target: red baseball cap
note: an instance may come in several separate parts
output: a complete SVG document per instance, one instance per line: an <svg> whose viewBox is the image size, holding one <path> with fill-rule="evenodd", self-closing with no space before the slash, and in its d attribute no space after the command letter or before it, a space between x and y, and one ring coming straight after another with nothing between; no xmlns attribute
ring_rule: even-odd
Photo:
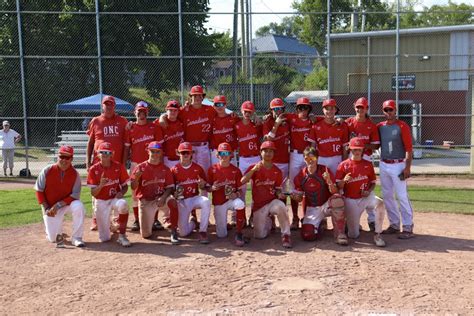
<svg viewBox="0 0 474 316"><path fill-rule="evenodd" d="M242 103L241 108L242 111L246 111L253 112L255 111L255 107L253 103L250 101L246 101Z"/></svg>
<svg viewBox="0 0 474 316"><path fill-rule="evenodd" d="M272 109L274 108L285 107L285 105L282 99L280 98L275 98L271 100L270 104L270 108Z"/></svg>
<svg viewBox="0 0 474 316"><path fill-rule="evenodd" d="M227 104L227 101L225 96L223 95L218 95L214 97L213 101L214 105L216 103L222 103Z"/></svg>
<svg viewBox="0 0 474 316"><path fill-rule="evenodd" d="M337 105L335 99L324 99L322 103L322 107L331 106L337 107Z"/></svg>
<svg viewBox="0 0 474 316"><path fill-rule="evenodd" d="M365 147L365 145L363 139L358 137L355 137L351 139L349 143L349 148L352 149L364 149Z"/></svg>
<svg viewBox="0 0 474 316"><path fill-rule="evenodd" d="M179 152L192 152L193 150L191 143L187 142L182 142L184 143L180 143L177 150Z"/></svg>
<svg viewBox="0 0 474 316"><path fill-rule="evenodd" d="M195 95L201 95L205 96L207 94L205 94L202 86L198 85L192 87L189 93L190 96Z"/></svg>
<svg viewBox="0 0 474 316"><path fill-rule="evenodd" d="M354 107L363 106L361 107L368 108L368 100L364 97L360 97L362 98L357 99L354 104Z"/></svg>
<svg viewBox="0 0 474 316"><path fill-rule="evenodd" d="M218 147L217 151L220 152L226 151L227 152L231 152L233 151L231 145L229 143L223 142L225 143L220 143L218 146Z"/></svg>
<svg viewBox="0 0 474 316"><path fill-rule="evenodd" d="M309 98L305 97L301 97L297 99L296 105L306 105L311 106L311 104Z"/></svg>
<svg viewBox="0 0 474 316"><path fill-rule="evenodd" d="M135 107L135 111L146 111L148 114L149 109L148 108L149 105L144 101L140 101L136 103Z"/></svg>
<svg viewBox="0 0 474 316"><path fill-rule="evenodd" d="M383 109L388 108L393 108L391 109L396 110L396 104L394 100L387 100L383 102Z"/></svg>
<svg viewBox="0 0 474 316"><path fill-rule="evenodd" d="M171 101L168 101L166 106L166 110L171 109L179 109L180 107L180 105L178 101L174 100L169 100Z"/></svg>
<svg viewBox="0 0 474 316"><path fill-rule="evenodd" d="M264 142L263 142L260 148L260 150L267 149L271 149L276 150L276 147L273 141L266 141Z"/></svg>
<svg viewBox="0 0 474 316"><path fill-rule="evenodd" d="M62 145L59 149L58 154L64 154L68 155L73 156L74 152L74 148L71 146L66 145Z"/></svg>
<svg viewBox="0 0 474 316"><path fill-rule="evenodd" d="M155 141L154 141L150 143L149 143L147 147L149 149L157 149L162 150L162 146L159 142Z"/></svg>
<svg viewBox="0 0 474 316"><path fill-rule="evenodd" d="M113 151L111 143L107 142L103 142L99 145L98 150L99 151Z"/></svg>
<svg viewBox="0 0 474 316"><path fill-rule="evenodd" d="M116 102L114 97L112 96L104 96L102 100L102 104L105 105L103 104L108 104L112 103L114 107L116 106Z"/></svg>

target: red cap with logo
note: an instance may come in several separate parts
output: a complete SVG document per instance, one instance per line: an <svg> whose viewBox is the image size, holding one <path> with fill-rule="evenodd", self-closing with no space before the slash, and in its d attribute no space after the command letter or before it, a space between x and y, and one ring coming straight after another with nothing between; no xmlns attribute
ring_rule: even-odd
<svg viewBox="0 0 474 316"><path fill-rule="evenodd" d="M387 100L383 102L383 109L388 108L393 108L391 109L396 110L396 104L394 100Z"/></svg>
<svg viewBox="0 0 474 316"><path fill-rule="evenodd" d="M255 111L255 107L253 103L250 101L246 101L242 103L241 108L242 111L246 111L253 112Z"/></svg>
<svg viewBox="0 0 474 316"><path fill-rule="evenodd" d="M231 145L229 143L225 142L224 143L220 143L218 146L218 147L217 151L220 152L231 152L233 151Z"/></svg>
<svg viewBox="0 0 474 316"><path fill-rule="evenodd" d="M349 143L349 148L352 149L364 149L365 147L365 145L363 139L358 137L355 137L351 139Z"/></svg>
<svg viewBox="0 0 474 316"><path fill-rule="evenodd" d="M190 96L195 95L201 95L205 96L207 94L205 94L202 86L198 85L192 87L189 93Z"/></svg>
<svg viewBox="0 0 474 316"><path fill-rule="evenodd" d="M115 108L116 103L115 98L112 96L104 96L102 100L102 104L104 105L105 104L110 104L114 106Z"/></svg>
<svg viewBox="0 0 474 316"><path fill-rule="evenodd" d="M323 107L332 106L337 107L336 100L334 99L325 99L324 101L323 99L322 105Z"/></svg>
<svg viewBox="0 0 474 316"><path fill-rule="evenodd" d="M192 152L193 150L191 143L187 142L182 142L184 143L180 143L177 150L179 151L177 152Z"/></svg>
<svg viewBox="0 0 474 316"><path fill-rule="evenodd" d="M214 97L213 102L216 103L222 103L227 104L227 101L225 96L223 95L218 95Z"/></svg>
<svg viewBox="0 0 474 316"><path fill-rule="evenodd" d="M275 146L274 142L270 141L266 141L264 142L263 142L260 148L260 150L267 149L271 149L276 150L276 146Z"/></svg>
<svg viewBox="0 0 474 316"><path fill-rule="evenodd" d="M64 154L68 155L73 156L74 152L74 148L70 146L66 145L64 145L59 148L58 154Z"/></svg>
<svg viewBox="0 0 474 316"><path fill-rule="evenodd" d="M305 97L301 97L297 99L296 105L306 105L311 106L311 104L309 98Z"/></svg>
<svg viewBox="0 0 474 316"><path fill-rule="evenodd" d="M275 108L284 107L285 105L282 99L280 98L274 98L270 103L270 107L271 109Z"/></svg>
<svg viewBox="0 0 474 316"><path fill-rule="evenodd" d="M171 109L179 109L180 107L180 105L178 101L174 100L169 100L171 101L168 101L166 106L166 110Z"/></svg>
<svg viewBox="0 0 474 316"><path fill-rule="evenodd" d="M149 149L162 150L162 146L159 142L155 141L154 141L150 143L149 143L147 147Z"/></svg>
<svg viewBox="0 0 474 316"><path fill-rule="evenodd" d="M111 143L107 142L103 142L99 145L98 150L99 151L113 151Z"/></svg>
<svg viewBox="0 0 474 316"><path fill-rule="evenodd" d="M368 100L364 97L360 97L362 98L357 99L354 104L354 107L361 107L368 108Z"/></svg>

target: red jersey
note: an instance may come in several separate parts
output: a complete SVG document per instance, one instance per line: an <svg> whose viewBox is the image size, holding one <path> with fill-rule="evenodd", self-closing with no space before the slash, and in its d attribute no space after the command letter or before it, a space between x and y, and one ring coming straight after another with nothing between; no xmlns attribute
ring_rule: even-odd
<svg viewBox="0 0 474 316"><path fill-rule="evenodd" d="M212 128L212 122L216 114L214 107L202 105L202 108L196 109L191 106L185 108L180 110L178 117L184 125L185 135L184 139L188 142L209 142L211 134Z"/></svg>
<svg viewBox="0 0 474 316"><path fill-rule="evenodd" d="M75 168L71 166L63 172L56 163L46 167L41 171L36 181L35 187L34 187L39 204L46 202L50 207L62 200L68 206L71 202L80 198L81 186L81 180L79 175Z"/></svg>
<svg viewBox="0 0 474 316"><path fill-rule="evenodd" d="M161 129L159 125L157 126L151 122L148 122L144 125L140 125L135 122L131 125L131 129L126 132L128 140L125 145L130 146L131 152L131 161L135 163L140 163L146 161L148 157L147 147L150 142L154 141L163 142L163 138Z"/></svg>
<svg viewBox="0 0 474 316"><path fill-rule="evenodd" d="M372 122L368 117L365 122L361 122L357 121L356 117L352 117L345 120L348 127L350 138L357 137L362 138L365 144L380 144L380 140L378 130L376 124ZM363 151L367 156L371 156L373 152L370 148Z"/></svg>
<svg viewBox="0 0 474 316"><path fill-rule="evenodd" d="M141 171L143 172L138 183L138 186L136 190L136 195L138 199L153 200L160 197L166 189L174 187L174 183L173 176L169 168L162 163L155 165L151 164L147 161L145 161L136 166L131 175L131 180L135 179L136 172Z"/></svg>
<svg viewBox="0 0 474 316"><path fill-rule="evenodd" d="M99 162L93 165L89 170L87 179L87 183L89 187L94 188L100 184L100 180L102 176L108 180L105 186L104 186L96 197L97 199L106 200L115 198L116 194L120 192L123 186L127 184L129 177L126 169L124 165L119 163L115 161L111 161L111 166L105 167Z"/></svg>
<svg viewBox="0 0 474 316"><path fill-rule="evenodd" d="M283 182L281 170L277 166L273 164L270 170L262 166L262 167L252 175L252 198L253 200L252 211L256 211L258 210L275 199L277 199L276 194L276 190L281 190L282 180ZM256 165L254 164L249 167L246 172L247 173Z"/></svg>
<svg viewBox="0 0 474 316"><path fill-rule="evenodd" d="M348 144L349 138L347 125L344 123L340 125L327 124L324 120L314 124L309 137L315 143L321 157L326 157L341 156L343 152L343 146Z"/></svg>
<svg viewBox="0 0 474 316"><path fill-rule="evenodd" d="M351 159L347 159L340 163L337 169L336 177L336 181L340 181L343 180L346 174L350 173L352 179L345 184L343 189L344 191L344 196L350 198L354 199L358 199L362 198L361 191L363 190L367 190L371 184L376 182L376 177L374 169L372 163L363 159L360 161L355 161Z"/></svg>
<svg viewBox="0 0 474 316"><path fill-rule="evenodd" d="M218 190L212 192L212 201L213 205L221 205L228 201L225 195L225 186L230 186L236 191L240 190L242 174L239 168L231 164L227 167L224 167L219 164L215 164L209 168L208 173L208 184L218 187Z"/></svg>
<svg viewBox="0 0 474 316"><path fill-rule="evenodd" d="M167 127L161 131L163 131L163 137L164 141L163 144L164 156L171 160L178 160L179 156L177 155L176 150L180 143L184 141L184 126L182 122L178 120L174 121L167 120ZM153 122L157 125L159 125L159 121L158 119Z"/></svg>
<svg viewBox="0 0 474 316"><path fill-rule="evenodd" d="M320 206L324 204L328 200L331 195L329 188L326 182L323 177L324 172L328 172L333 183L334 183L334 176L329 169L325 166L321 165L317 165L317 170L312 174L309 173L307 167L303 168L297 175L294 179L294 183L295 191L300 193L304 193L304 199L307 206L314 207Z"/></svg>
<svg viewBox="0 0 474 316"><path fill-rule="evenodd" d="M127 140L126 131L127 119L121 116L116 114L111 118L107 118L102 114L92 119L89 125L87 132L90 138L94 139L94 160L96 161L98 147L103 142L107 142L111 143L114 152L113 159L114 160L122 163L123 155L123 147Z"/></svg>
<svg viewBox="0 0 474 316"><path fill-rule="evenodd" d="M199 185L200 179L206 180L206 176L204 171L202 167L197 164L193 162L187 167L183 167L180 162L171 169L176 186L181 185L184 190L183 194L184 198L188 198L193 197L199 195Z"/></svg>
<svg viewBox="0 0 474 316"><path fill-rule="evenodd" d="M313 124L309 118L304 120L298 117L298 115L293 113L286 114L288 124L290 125L290 150L296 150L301 153L303 152L306 147L310 145L310 141L308 139Z"/></svg>
<svg viewBox="0 0 474 316"><path fill-rule="evenodd" d="M216 149L220 143L226 142L230 144L233 150L237 149L237 140L236 133L234 129L235 124L241 119L237 117L233 117L230 115L226 115L228 116L222 117L216 116L212 123L212 132L210 145L210 149Z"/></svg>
<svg viewBox="0 0 474 316"><path fill-rule="evenodd" d="M244 157L260 156L260 140L262 137L262 130L261 126L256 126L254 123L250 122L246 125L240 120L235 126L236 136L237 136L239 152L239 156Z"/></svg>
<svg viewBox="0 0 474 316"><path fill-rule="evenodd" d="M289 163L289 155L290 133L290 126L287 122L279 126L277 130L276 135L273 141L276 147L275 153L273 159L273 163ZM267 135L272 129L274 125L275 121L273 117L269 117L263 124L263 135Z"/></svg>

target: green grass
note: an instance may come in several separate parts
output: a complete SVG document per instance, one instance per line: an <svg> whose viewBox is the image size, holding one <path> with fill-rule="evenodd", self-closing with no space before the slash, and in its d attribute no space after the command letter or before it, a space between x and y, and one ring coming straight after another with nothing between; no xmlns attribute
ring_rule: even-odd
<svg viewBox="0 0 474 316"><path fill-rule="evenodd" d="M409 191L410 198L416 212L440 212L449 213L470 214L474 215L474 190L470 189L460 189L436 187L414 186L410 186ZM40 209L33 190L29 189L22 189L18 190L0 190L1 201L0 206L0 228L20 226L27 224L41 222L42 220ZM91 217L91 197L89 188L82 188L81 199L87 208L87 216ZM251 193L247 190L247 201L251 201ZM377 195L381 196L380 187L376 187L376 191ZM127 193L126 197L129 202L131 201L130 193Z"/></svg>

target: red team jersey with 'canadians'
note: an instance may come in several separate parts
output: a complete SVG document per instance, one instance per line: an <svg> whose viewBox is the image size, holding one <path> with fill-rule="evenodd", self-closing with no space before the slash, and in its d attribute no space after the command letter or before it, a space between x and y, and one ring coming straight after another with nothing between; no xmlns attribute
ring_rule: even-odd
<svg viewBox="0 0 474 316"><path fill-rule="evenodd" d="M136 190L136 195L138 199L153 200L159 197L163 194L166 189L174 187L174 183L173 176L169 168L162 163L155 165L151 164L147 161L145 161L136 166L131 175L131 180L134 180L136 172L141 171L143 172L138 183L138 186Z"/></svg>
<svg viewBox="0 0 474 316"><path fill-rule="evenodd" d="M231 186L235 192L239 190L241 186L241 182L242 174L239 168L231 164L227 167L224 167L219 164L215 164L209 168L208 173L208 184L218 187L218 190L212 192L212 201L213 205L221 205L227 202L227 199L225 195L225 186Z"/></svg>
<svg viewBox="0 0 474 316"><path fill-rule="evenodd" d="M351 159L347 159L340 163L337 169L336 177L336 181L340 181L344 179L345 175L349 173L351 174L351 180L345 183L343 190L344 190L344 196L353 199L358 199L362 198L361 190L367 190L371 184L376 182L376 177L374 169L372 163L363 159L360 161L355 161Z"/></svg>
<svg viewBox="0 0 474 316"><path fill-rule="evenodd" d="M281 171L276 165L272 165L272 166L269 170L263 166L257 171L252 175L252 198L253 200L252 211L257 211L264 206L272 201L277 198L276 195L276 190L280 190L283 180ZM249 167L245 173L247 173L256 165L254 164Z"/></svg>
<svg viewBox="0 0 474 316"><path fill-rule="evenodd" d="M216 115L216 111L213 107L204 105L200 108L196 109L191 106L185 108L180 110L178 117L184 125L185 133L185 140L192 143L195 142L209 142L211 134L212 128L212 121Z"/></svg>
<svg viewBox="0 0 474 316"><path fill-rule="evenodd" d="M180 143L184 141L184 126L182 122L178 120L174 121L167 120L167 127L163 131L163 141L164 139L163 146L164 156L171 160L179 160L179 156L177 154L176 150ZM157 118L154 123L159 126L159 121Z"/></svg>
<svg viewBox="0 0 474 316"><path fill-rule="evenodd" d="M309 137L311 129L313 124L309 118L304 120L299 118L297 114L291 113L286 114L287 120L290 126L290 150L296 150L300 153L302 153L306 147L310 145Z"/></svg>
<svg viewBox="0 0 474 316"><path fill-rule="evenodd" d="M140 163L146 161L148 157L147 147L150 142L154 141L163 142L163 138L161 128L150 122L144 125L140 125L135 122L133 122L131 128L127 133L127 142L124 144L127 146L131 146L131 155L130 160L135 163Z"/></svg>
<svg viewBox="0 0 474 316"><path fill-rule="evenodd" d="M322 165L318 165L315 174L309 174L307 167L303 168L297 175L294 179L294 183L295 191L299 193L304 193L304 199L307 206L311 207L315 207L322 206L329 198L331 194L328 187L326 182L323 177L324 172L328 172L334 184L334 176L331 172L327 167Z"/></svg>
<svg viewBox="0 0 474 316"><path fill-rule="evenodd" d="M98 146L103 142L107 142L111 143L114 153L112 159L119 162L122 162L123 156L123 147L127 140L125 128L128 122L124 117L116 114L111 118L106 118L103 114L93 118L90 123L87 132L90 138L94 138L94 162L98 162L97 155Z"/></svg>
<svg viewBox="0 0 474 316"><path fill-rule="evenodd" d="M378 130L376 124L372 122L368 117L365 122L361 122L357 121L356 117L352 117L345 120L348 127L350 138L357 137L361 138L364 142L364 144L380 144L380 140ZM367 156L371 156L373 152L370 148L363 151Z"/></svg>
<svg viewBox="0 0 474 316"><path fill-rule="evenodd" d="M212 123L212 132L210 145L210 149L216 149L220 143L226 142L230 144L233 150L237 150L237 139L236 134L234 128L235 124L240 120L238 117L233 117L229 115L222 117L216 116Z"/></svg>
<svg viewBox="0 0 474 316"><path fill-rule="evenodd" d="M326 157L341 156L343 152L343 146L347 144L349 140L348 129L346 124L344 123L340 125L335 125L327 123L323 120L315 124L311 130L310 139L314 141L319 152L320 157Z"/></svg>
<svg viewBox="0 0 474 316"><path fill-rule="evenodd" d="M273 141L276 147L275 153L273 159L273 163L289 163L289 155L290 133L290 126L287 122L280 125L277 130L276 135ZM275 121L273 117L269 117L263 124L263 134L266 135L271 131L274 125Z"/></svg>
<svg viewBox="0 0 474 316"><path fill-rule="evenodd" d="M184 198L188 198L193 197L199 195L199 183L200 179L206 180L206 176L204 171L202 167L197 164L193 162L187 167L183 167L180 162L171 169L176 186L182 186L184 190L183 194Z"/></svg>
<svg viewBox="0 0 474 316"><path fill-rule="evenodd" d="M126 169L124 165L119 163L115 161L111 161L110 167L103 167L100 162L93 165L89 170L87 179L87 183L89 187L93 188L99 185L102 175L108 180L106 184L95 198L102 200L107 200L115 198L116 194L120 192L122 187L128 183L129 177Z"/></svg>
<svg viewBox="0 0 474 316"><path fill-rule="evenodd" d="M260 140L262 137L262 131L261 126L256 126L254 123L250 122L246 125L241 121L235 125L235 129L237 137L238 142L239 154L240 157L251 157L260 155Z"/></svg>

